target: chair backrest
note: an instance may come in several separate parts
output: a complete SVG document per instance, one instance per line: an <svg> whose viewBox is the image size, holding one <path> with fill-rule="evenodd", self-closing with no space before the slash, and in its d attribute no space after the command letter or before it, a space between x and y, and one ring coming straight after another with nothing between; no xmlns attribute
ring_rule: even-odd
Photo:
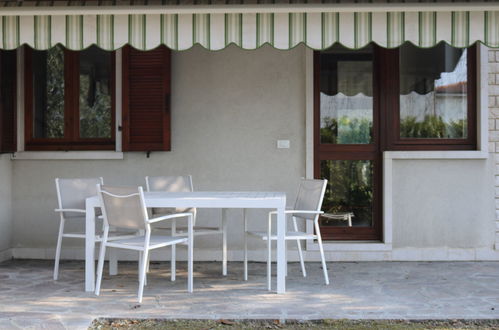
<svg viewBox="0 0 499 330"><path fill-rule="evenodd" d="M147 191L154 192L154 191L167 192L192 192L193 190L192 176L189 175L185 176L146 176L146 183ZM194 225L196 221L196 208L152 208L153 214L160 214L179 213L190 212L194 213Z"/></svg>
<svg viewBox="0 0 499 330"><path fill-rule="evenodd" d="M189 174L188 176L146 176L146 183L147 191L180 192L193 192L193 187L192 178Z"/></svg>
<svg viewBox="0 0 499 330"><path fill-rule="evenodd" d="M119 228L134 229L140 230L142 229L146 229L146 224L148 217L144 201L144 197L142 187L105 186L97 185L97 189L100 200L104 218L108 225Z"/></svg>
<svg viewBox="0 0 499 330"><path fill-rule="evenodd" d="M298 192L294 208L296 210L319 211L321 210L323 200L325 193L327 183L327 179L319 180L307 179L303 179L300 183ZM295 217L299 217L305 219L310 219L312 220L318 215L314 214L297 213L299 214L294 214Z"/></svg>
<svg viewBox="0 0 499 330"><path fill-rule="evenodd" d="M101 176L100 178L81 178L65 179L57 178L55 179L58 202L58 207L62 209L76 209L85 210L85 202L86 198L98 195L97 194L97 184L103 184L103 180Z"/></svg>

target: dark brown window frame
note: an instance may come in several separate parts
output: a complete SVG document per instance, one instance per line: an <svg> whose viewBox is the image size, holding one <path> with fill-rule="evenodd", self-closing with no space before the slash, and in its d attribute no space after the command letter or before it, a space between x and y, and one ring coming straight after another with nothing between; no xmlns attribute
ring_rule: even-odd
<svg viewBox="0 0 499 330"><path fill-rule="evenodd" d="M343 145L337 144L321 144L320 136L320 51L314 51L314 174L314 178L320 178L320 161L325 160L372 160L374 168L373 192L374 196L373 207L373 227L321 227L321 232L325 240L372 240L383 241L383 233L382 184L383 180L382 165L382 151L393 151L476 150L477 146L477 57L477 48L475 45L469 48L468 57L468 82L467 86L468 98L468 134L466 139L406 139L400 138L399 86L399 49L385 49L374 45L373 72L373 143L368 145L356 144Z"/></svg>
<svg viewBox="0 0 499 330"><path fill-rule="evenodd" d="M387 127L393 127L390 134L386 134L386 150L399 151L413 150L424 151L439 150L443 151L448 150L477 150L477 89L477 47L474 45L468 48L467 59L467 72L468 76L467 91L467 139L421 138L400 138L400 114L399 107L400 97L399 89L400 83L399 65L392 65L389 69L391 76L386 80L388 93L387 92L385 111L387 120ZM399 52L397 50L392 56L393 62L399 64Z"/></svg>
<svg viewBox="0 0 499 330"><path fill-rule="evenodd" d="M320 162L324 160L368 160L373 162L373 171L380 174L373 177L373 194L375 197L373 203L373 226L369 227L321 227L321 233L324 239L347 240L379 240L382 236L382 221L376 221L382 218L382 195L381 190L382 174L380 145L381 141L379 132L381 121L380 113L379 90L380 73L375 63L382 57L382 52L387 51L378 47L374 48L372 59L373 63L373 120L372 143L368 144L321 144L320 138L320 51L314 52L314 178L320 178ZM364 59L366 55L358 55L358 59ZM343 58L341 54L338 58Z"/></svg>
<svg viewBox="0 0 499 330"><path fill-rule="evenodd" d="M116 84L115 79L115 52L112 52L111 61L111 77L110 81L111 87L111 138L80 138L79 105L79 56L80 52L64 49L64 68L65 90L64 121L64 138L33 138L33 118L34 114L33 103L33 91L32 48L25 46L24 51L25 74L24 75L25 81L24 85L25 115L24 125L25 131L25 150L30 151L59 151L82 150L115 150L115 105L116 101L115 88Z"/></svg>

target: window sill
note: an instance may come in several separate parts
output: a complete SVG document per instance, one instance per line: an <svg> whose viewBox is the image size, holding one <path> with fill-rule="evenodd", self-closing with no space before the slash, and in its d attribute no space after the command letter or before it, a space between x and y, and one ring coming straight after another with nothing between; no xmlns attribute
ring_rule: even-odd
<svg viewBox="0 0 499 330"><path fill-rule="evenodd" d="M23 151L21 152L17 152L12 154L11 159L14 160L122 160L124 157L123 152L109 151Z"/></svg>
<svg viewBox="0 0 499 330"><path fill-rule="evenodd" d="M386 151L382 154L385 160L398 159L488 159L489 156L488 152L482 151Z"/></svg>

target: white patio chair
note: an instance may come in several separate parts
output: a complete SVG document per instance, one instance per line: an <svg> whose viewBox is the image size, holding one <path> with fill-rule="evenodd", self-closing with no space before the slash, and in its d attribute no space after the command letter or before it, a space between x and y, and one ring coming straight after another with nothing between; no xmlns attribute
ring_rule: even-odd
<svg viewBox="0 0 499 330"><path fill-rule="evenodd" d="M300 184L297 197L295 202L294 209L285 211L286 215L291 215L293 222L293 231L288 231L285 236L285 241L292 240L296 241L303 275L306 278L306 273L300 241L307 240L317 239L319 247L324 277L326 285L330 284L325 259L319 223L319 215L324 213L321 209L327 183L327 180L315 180L303 179ZM268 226L267 231L247 231L246 216L244 222L244 229L245 233L244 242L244 279L247 280L248 276L247 236L255 236L267 241L267 274L268 290L271 291L271 242L277 240L277 235L271 232L272 216L277 214L275 210L268 214ZM298 230L297 219L312 221L316 232L311 234L304 232Z"/></svg>
<svg viewBox="0 0 499 330"><path fill-rule="evenodd" d="M148 192L153 192L157 191L162 192L192 192L193 190L192 176L145 176L146 188ZM193 231L194 236L223 234L223 229L220 227L196 226L196 208L152 208L151 212L153 217L188 212L193 213L194 217L193 224L194 222ZM177 226L176 220L172 220L170 226L168 226L164 223L153 226L153 229L167 230L171 230L171 235L177 237L185 237L187 234L187 228L184 226ZM175 263L171 262L171 267L172 281L175 281ZM174 244L172 247L172 262L176 258L175 256L176 252Z"/></svg>
<svg viewBox="0 0 499 330"><path fill-rule="evenodd" d="M187 286L188 292L193 292L193 274L192 270L193 254L193 214L188 212L162 216L150 219L145 204L142 186L137 188L104 186L98 185L97 189L101 204L104 221L104 232L99 255L98 270L95 294L99 296L101 284L106 247L134 250L140 252L139 265L139 283L138 298L139 304L142 300L143 292L146 276L147 261L151 250L178 244L187 244L188 248L188 277ZM187 217L187 237L177 237L169 236L151 235L151 224L163 221L170 221L182 217ZM140 234L132 238L121 238L109 241L108 236L110 226L117 228L137 230Z"/></svg>
<svg viewBox="0 0 499 330"><path fill-rule="evenodd" d="M102 177L98 178L86 178L64 179L56 178L55 180L58 202L58 208L54 211L60 214L60 223L55 258L54 272L53 276L54 280L58 280L60 256L62 245L62 237L70 238L85 239L85 231L66 233L64 231L66 221L79 221L85 225L85 216L86 212L85 207L85 199L97 195L96 185L104 183ZM96 236L96 241L100 241L100 236Z"/></svg>

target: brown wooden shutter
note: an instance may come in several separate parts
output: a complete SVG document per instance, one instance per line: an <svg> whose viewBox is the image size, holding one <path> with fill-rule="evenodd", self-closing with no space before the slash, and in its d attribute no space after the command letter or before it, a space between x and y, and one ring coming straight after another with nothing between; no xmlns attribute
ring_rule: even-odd
<svg viewBox="0 0 499 330"><path fill-rule="evenodd" d="M122 113L123 119L123 151L169 151L171 147L170 120L170 59L171 55L170 50L163 46L151 51L139 51L127 46L123 50L123 109Z"/></svg>
<svg viewBox="0 0 499 330"><path fill-rule="evenodd" d="M0 152L16 152L16 102L16 50L11 50L9 51L0 51Z"/></svg>

